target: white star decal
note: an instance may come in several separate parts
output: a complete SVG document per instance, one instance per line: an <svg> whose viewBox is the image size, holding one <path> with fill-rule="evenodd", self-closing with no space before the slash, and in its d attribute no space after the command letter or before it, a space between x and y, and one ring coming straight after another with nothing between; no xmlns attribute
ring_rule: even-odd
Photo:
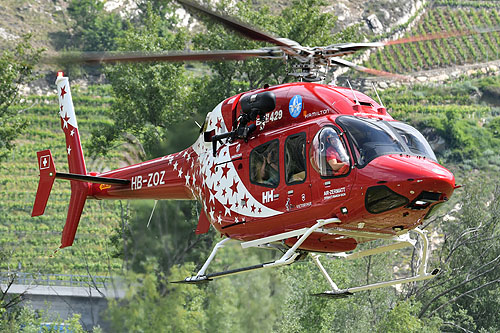
<svg viewBox="0 0 500 333"><path fill-rule="evenodd" d="M71 149L70 145L69 147L68 145L67 150L68 155L70 155Z"/></svg>
<svg viewBox="0 0 500 333"><path fill-rule="evenodd" d="M182 177L183 172L181 168L180 170L179 168L178 175L179 178Z"/></svg>
<svg viewBox="0 0 500 333"><path fill-rule="evenodd" d="M189 185L190 176L187 174L186 174L185 178L186 182L186 185Z"/></svg>
<svg viewBox="0 0 500 333"><path fill-rule="evenodd" d="M178 162L177 164L177 160L174 164L173 170L177 170Z"/></svg>
<svg viewBox="0 0 500 333"><path fill-rule="evenodd" d="M74 129L72 129L70 133L71 136L75 135L74 134Z"/></svg>
<svg viewBox="0 0 500 333"><path fill-rule="evenodd" d="M209 202L213 202L215 205L215 194L211 191L209 190L210 197Z"/></svg>
<svg viewBox="0 0 500 333"><path fill-rule="evenodd" d="M231 212L229 207L228 207L229 205L229 201L227 206L225 205L224 204L225 211L224 215L227 216L227 215L231 216Z"/></svg>

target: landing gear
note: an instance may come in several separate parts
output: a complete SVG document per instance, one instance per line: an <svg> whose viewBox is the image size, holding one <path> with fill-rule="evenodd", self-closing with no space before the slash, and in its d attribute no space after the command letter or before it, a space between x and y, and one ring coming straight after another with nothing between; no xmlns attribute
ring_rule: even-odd
<svg viewBox="0 0 500 333"><path fill-rule="evenodd" d="M215 256L216 252L232 239L227 238L217 243L201 269L196 275L173 283L200 283L207 282L213 279L260 269L284 266L292 263L307 256L305 252L298 250L304 241L314 232L331 233L355 237L375 239L377 238L393 240L392 244L350 254L341 253L333 255L350 260L411 246L417 249L415 239L410 238L408 233L397 236L367 232L347 230L339 228L322 228L326 225L341 222L336 218L319 220L311 227L291 231L247 242L241 243L242 247L276 247L275 242L294 237L298 237L298 241L284 253L280 259L265 263L214 273L206 274L206 270ZM418 250L420 261L417 275L410 277L375 283L363 286L341 289L334 282L319 260L320 254L312 254L313 261L325 278L332 289L315 295L333 298L340 298L347 297L357 292L375 289L388 286L425 280L435 277L440 270L435 269L430 273L426 273L429 254L429 243L425 232L417 228L412 231L422 238L422 245Z"/></svg>
<svg viewBox="0 0 500 333"><path fill-rule="evenodd" d="M312 255L313 261L327 280L331 287L331 290L314 295L335 298L340 298L347 297L356 292L369 290L400 284L426 280L435 277L439 271L438 269L434 269L431 273L426 273L429 254L429 245L427 236L425 231L416 228L412 231L416 233L422 238L422 247L418 251L420 262L418 270L418 274L412 277L398 279L361 286L344 289L339 289L333 281L319 260L320 255L316 254ZM411 239L408 234L394 238L395 243L390 245L355 253L354 254L341 256L347 259L352 259L372 255L377 253L381 253L408 246L412 246L416 248L416 240Z"/></svg>
<svg viewBox="0 0 500 333"><path fill-rule="evenodd" d="M263 238L241 244L243 248L256 246L258 247L270 244L270 243L296 236L301 236L294 245L285 252L281 258L275 261L265 263L216 273L206 274L205 273L209 265L215 256L216 252L225 245L225 243L232 239L227 238L217 243L203 266L195 276L189 277L184 280L174 282L177 283L197 283L206 282L216 278L242 273L254 270L288 265L303 257L303 252L298 251L299 246L315 231L327 224L336 223L341 222L336 218L330 218L332 219L321 220L317 220L316 224L309 228L305 228Z"/></svg>

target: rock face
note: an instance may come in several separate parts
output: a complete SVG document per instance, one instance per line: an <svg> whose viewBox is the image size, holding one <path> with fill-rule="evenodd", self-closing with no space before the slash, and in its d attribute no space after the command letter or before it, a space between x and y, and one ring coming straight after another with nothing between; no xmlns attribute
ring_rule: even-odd
<svg viewBox="0 0 500 333"><path fill-rule="evenodd" d="M383 28L382 24L374 13L366 18L370 29L376 34L379 34L383 32Z"/></svg>
<svg viewBox="0 0 500 333"><path fill-rule="evenodd" d="M338 17L338 29L341 30L346 27L355 24L361 23L365 33L374 34L378 34L390 31L393 26L404 23L422 6L422 1L418 0L401 1L397 0L378 0L374 1L344 0L329 1L332 5L326 9L332 12Z"/></svg>

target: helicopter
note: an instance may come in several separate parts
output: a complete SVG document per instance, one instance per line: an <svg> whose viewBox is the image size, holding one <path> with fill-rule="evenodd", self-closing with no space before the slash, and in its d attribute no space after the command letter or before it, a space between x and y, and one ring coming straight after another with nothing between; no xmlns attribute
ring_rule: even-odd
<svg viewBox="0 0 500 333"><path fill-rule="evenodd" d="M86 200L149 199L198 200L202 206L195 234L207 233L212 225L222 237L198 272L177 283L202 283L224 276L289 265L310 255L332 289L316 295L335 298L348 296L356 292L429 279L439 274L437 268L428 273L429 242L425 231L419 228L438 206L449 200L457 186L453 174L439 163L428 142L418 130L407 124L393 119L381 102L353 89L323 84L324 67L336 65L349 67L367 73L386 76L398 76L360 66L338 57L365 49L397 43L345 43L319 47L304 47L294 41L276 37L191 1L178 0L187 9L201 12L251 39L270 43L276 46L253 50L209 51L177 53L90 53L66 56L65 60L83 63L101 63L112 62L240 60L251 57L278 58L297 62L299 82L263 87L226 98L207 114L196 141L184 150L148 161L101 173L87 172L68 77L59 71L56 81L62 130L65 134L69 173L57 172L50 149L37 152L40 180L31 216L43 215L55 178L71 181L71 196L60 248L72 246ZM399 249L413 246L420 258L420 266L414 276L343 289L339 288L319 261L321 252L347 259L354 259ZM253 247L274 249L282 253L280 259L252 266L211 273L207 273L208 267L219 249L230 241L239 242L243 248ZM470 34L482 32L470 30L417 37L407 42ZM385 240L391 244L354 252L358 245L375 240Z"/></svg>

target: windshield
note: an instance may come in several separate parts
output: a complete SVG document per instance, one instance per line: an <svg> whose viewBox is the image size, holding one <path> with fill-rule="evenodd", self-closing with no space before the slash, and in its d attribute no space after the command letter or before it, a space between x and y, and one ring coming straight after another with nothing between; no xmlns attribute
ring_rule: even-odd
<svg viewBox="0 0 500 333"><path fill-rule="evenodd" d="M384 122L380 120L364 119L346 116L337 118L337 121L345 131L349 133L353 141L357 159L360 166L366 165L370 161L379 156L395 153L401 153L406 152L405 146L400 142L401 140L391 128Z"/></svg>
<svg viewBox="0 0 500 333"><path fill-rule="evenodd" d="M437 159L429 144L422 134L417 130L411 126L404 123L398 122L390 122L390 125L395 128L398 133L402 138L412 153L424 156L433 160L437 162Z"/></svg>
<svg viewBox="0 0 500 333"><path fill-rule="evenodd" d="M436 161L437 160L429 144L421 133L411 126L400 122L393 121L389 122L365 118L360 118L347 116L343 116L336 119L339 124L350 136L354 145L354 152L360 166L363 166L378 156L397 153L416 154Z"/></svg>

